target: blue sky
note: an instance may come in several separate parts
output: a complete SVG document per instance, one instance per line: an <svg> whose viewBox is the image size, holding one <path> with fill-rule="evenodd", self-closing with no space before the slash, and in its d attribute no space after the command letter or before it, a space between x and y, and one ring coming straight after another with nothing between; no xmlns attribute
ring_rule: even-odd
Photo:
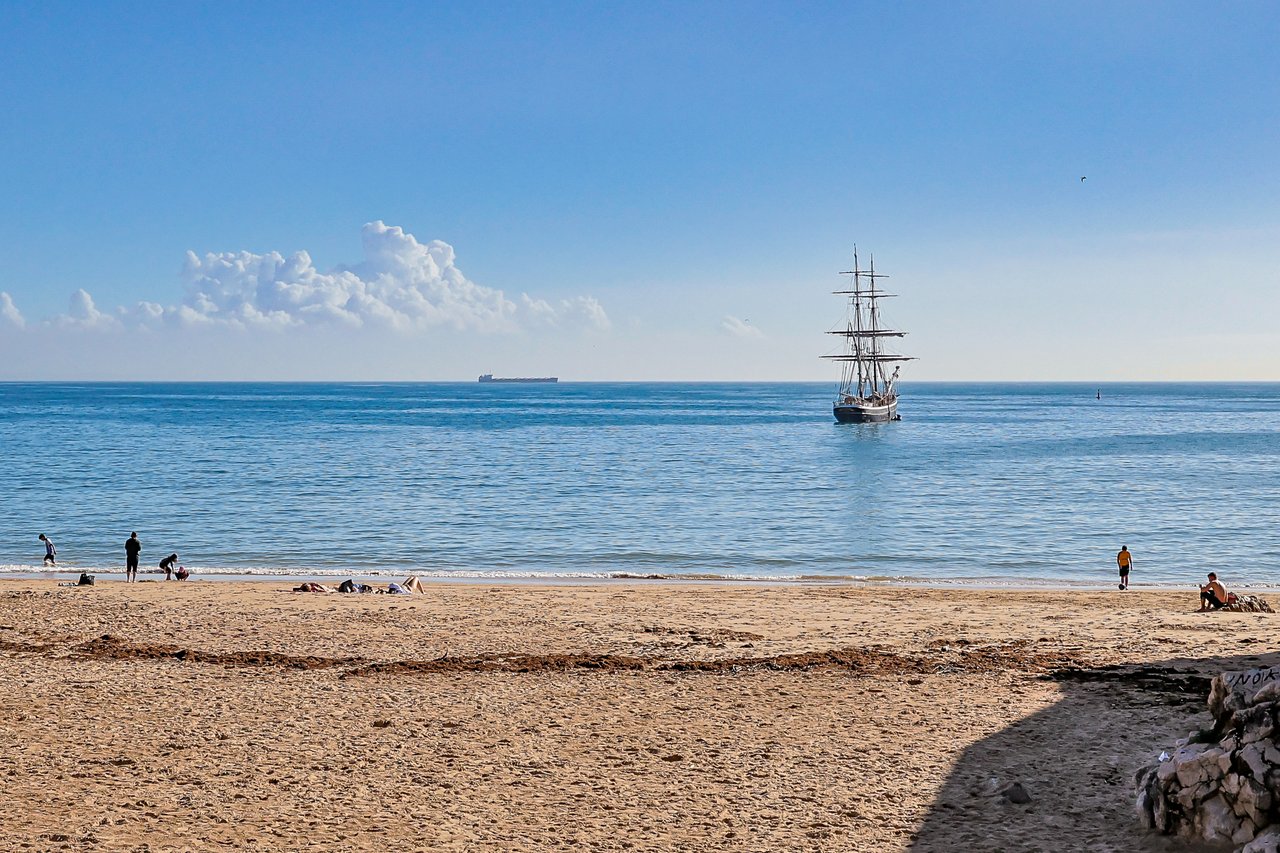
<svg viewBox="0 0 1280 853"><path fill-rule="evenodd" d="M825 332L841 315L833 290L855 242L895 278L891 319L909 330L907 379L1280 379L1280 9L1274 3L560 4L98 4L0 5L0 85L8 129L0 144L0 378L318 378L468 379L480 372L548 372L579 379L830 379ZM391 240L393 256L371 261L369 240Z"/></svg>

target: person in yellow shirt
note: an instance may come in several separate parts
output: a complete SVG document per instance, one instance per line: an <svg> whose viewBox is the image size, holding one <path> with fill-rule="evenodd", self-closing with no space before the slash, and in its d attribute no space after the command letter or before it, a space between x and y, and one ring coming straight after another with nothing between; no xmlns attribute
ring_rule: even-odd
<svg viewBox="0 0 1280 853"><path fill-rule="evenodd" d="M1132 556L1126 546L1122 546L1116 557L1120 579L1119 588L1123 590L1128 588L1130 571L1132 564Z"/></svg>

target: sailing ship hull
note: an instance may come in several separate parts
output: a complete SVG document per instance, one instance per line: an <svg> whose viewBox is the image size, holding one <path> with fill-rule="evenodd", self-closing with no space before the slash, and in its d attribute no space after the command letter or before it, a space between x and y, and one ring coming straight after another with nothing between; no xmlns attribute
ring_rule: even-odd
<svg viewBox="0 0 1280 853"><path fill-rule="evenodd" d="M833 413L837 422L842 423L884 422L897 420L897 401L896 400L886 405L845 404L833 403Z"/></svg>

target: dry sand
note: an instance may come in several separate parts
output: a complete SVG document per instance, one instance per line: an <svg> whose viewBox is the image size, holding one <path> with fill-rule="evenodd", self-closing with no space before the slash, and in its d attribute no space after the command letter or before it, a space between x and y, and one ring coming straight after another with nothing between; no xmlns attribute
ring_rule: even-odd
<svg viewBox="0 0 1280 853"><path fill-rule="evenodd" d="M1191 594L645 583L557 586L434 584L422 597L295 594L283 583L148 582L67 589L45 580L0 580L0 783L0 848L30 850L541 850L1018 851L1187 849L1139 831L1132 810L1132 772L1177 738L1206 723L1200 674L1276 661L1273 616L1195 613ZM1021 781L1033 800L1018 806L991 791Z"/></svg>

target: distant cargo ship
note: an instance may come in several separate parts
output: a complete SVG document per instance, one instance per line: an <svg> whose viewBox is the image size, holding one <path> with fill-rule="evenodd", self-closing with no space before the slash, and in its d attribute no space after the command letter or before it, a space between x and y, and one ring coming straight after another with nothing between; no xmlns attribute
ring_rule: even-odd
<svg viewBox="0 0 1280 853"><path fill-rule="evenodd" d="M511 378L495 377L491 374L483 374L478 377L478 381L482 383L558 383L558 377L517 377Z"/></svg>

